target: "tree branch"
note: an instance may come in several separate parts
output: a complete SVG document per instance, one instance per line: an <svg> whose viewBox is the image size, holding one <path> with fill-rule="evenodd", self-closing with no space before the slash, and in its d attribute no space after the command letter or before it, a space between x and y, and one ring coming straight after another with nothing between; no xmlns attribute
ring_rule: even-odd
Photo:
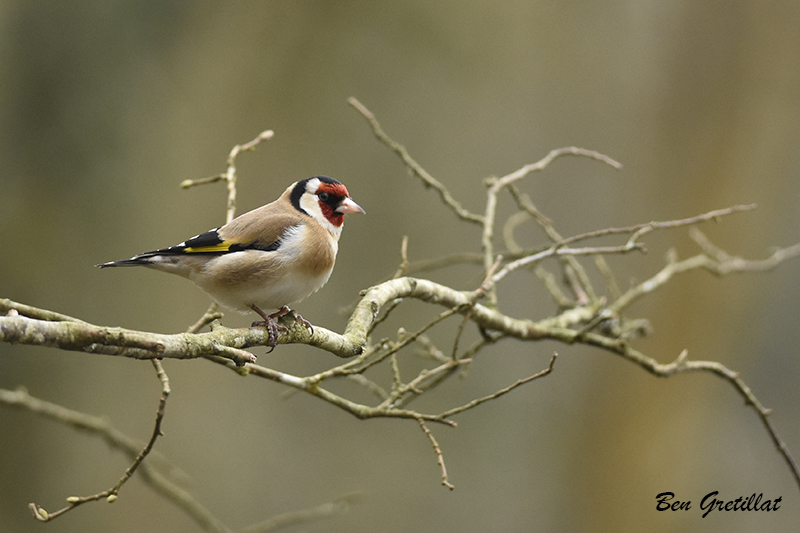
<svg viewBox="0 0 800 533"><path fill-rule="evenodd" d="M559 148L541 159L500 178L486 179L486 203L482 215L472 213L410 156L407 150L384 132L374 115L353 97L348 101L368 122L377 138L399 156L410 172L438 193L444 205L464 221L482 226L478 252L451 253L435 260L410 262L407 237L402 240L400 264L394 277L362 292L342 334L314 325L313 335L288 315L279 320L287 329L278 333L278 344L308 344L343 359L313 375L301 376L258 365L249 349L266 345L269 339L264 327L230 329L219 324L220 314L214 304L186 333L166 335L96 325L61 314L0 298L0 342L45 346L89 353L151 360L163 386L152 437L144 447L119 433L104 420L31 398L23 391L0 391L0 403L22 407L97 434L132 457L133 462L114 487L92 496L68 498L68 506L51 514L31 503L35 518L47 521L83 503L104 498L113 502L123 485L137 470L154 488L181 507L207 531L231 531L186 492L145 462L159 436L170 386L160 360L203 358L246 376L262 377L314 396L361 419L398 418L415 420L431 443L441 470L443 484L452 490L441 449L428 422L457 426L452 417L491 401L552 372L556 358L555 354L546 369L460 405L426 413L407 408L410 403L466 369L481 350L501 339L512 338L520 341L553 340L566 344L585 344L616 354L661 378L689 371L708 372L729 382L757 413L800 488L800 472L786 445L768 418L770 411L763 406L737 373L714 361L689 361L685 349L674 363L662 364L631 347L630 339L648 332L646 320L621 318L631 303L663 286L677 274L702 268L716 275L769 270L800 253L800 244L776 250L769 258L755 261L735 257L717 247L693 226L689 232L702 252L682 261L671 251L665 266L648 279L620 292L605 256L645 250L642 238L651 231L694 225L756 207L748 204L716 210L688 218L607 228L563 238L552 223L516 185L531 172L543 170L555 159L567 155L589 157L619 168L619 163L597 152L575 147ZM494 290L519 269L532 269L559 305L559 312L545 318L513 317L503 312ZM389 322L390 312L411 298L443 308L414 332L399 328L392 338L372 339ZM408 275L460 263L482 265L485 280L476 290L465 291ZM182 183L185 187L225 180L228 186L227 220L234 218L236 195L236 156L273 136L269 129L250 142L232 148L225 174ZM247 531L268 531L285 523L299 523L342 512L352 502L346 499L252 525ZM524 250L515 242L514 231L531 216L549 238L539 249ZM498 195L506 188L519 208L504 224L502 242L507 249L499 255L496 250ZM368 391L373 404L356 402L327 388L327 380L349 379ZM426 334L458 314L460 318L448 350L438 349ZM409 381L404 381L404 350L416 344L426 363ZM608 288L608 295L597 294L582 260L591 255ZM465 349L459 346L466 327L472 323L481 337ZM626 237L616 245L590 246L591 239L620 235ZM552 257L560 268L563 284L541 264ZM382 368L385 384L371 374Z"/></svg>

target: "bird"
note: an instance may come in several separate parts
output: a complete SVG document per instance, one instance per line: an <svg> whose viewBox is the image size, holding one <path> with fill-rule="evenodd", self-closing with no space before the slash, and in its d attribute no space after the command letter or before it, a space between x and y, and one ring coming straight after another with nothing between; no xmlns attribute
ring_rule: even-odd
<svg viewBox="0 0 800 533"><path fill-rule="evenodd" d="M319 290L328 281L333 269L346 213L366 213L349 195L346 187L334 178L320 175L300 180L289 186L277 200L241 215L224 225L195 236L174 246L153 250L126 259L98 264L98 268L133 266L142 266L188 278L221 305L245 313L253 311L263 319L253 323L252 327L263 326L268 334L267 346L272 350L277 344L278 331L288 329L277 323L277 319L290 313L313 334L313 325L289 308ZM264 309L279 309L269 315Z"/></svg>

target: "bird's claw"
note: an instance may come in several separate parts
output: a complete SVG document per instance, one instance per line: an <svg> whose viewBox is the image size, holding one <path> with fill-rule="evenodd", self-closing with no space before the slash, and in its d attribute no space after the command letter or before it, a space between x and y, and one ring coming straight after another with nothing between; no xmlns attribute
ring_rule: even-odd
<svg viewBox="0 0 800 533"><path fill-rule="evenodd" d="M308 329L310 334L313 335L314 332L312 324L307 320L303 318L300 314L296 313L294 313L296 322L300 324Z"/></svg>
<svg viewBox="0 0 800 533"><path fill-rule="evenodd" d="M264 327L268 334L268 339L266 343L270 350L266 353L271 353L278 344L277 340L279 331L287 332L288 328L279 324L270 316L265 321L256 321L251 324L251 327Z"/></svg>
<svg viewBox="0 0 800 533"><path fill-rule="evenodd" d="M271 349L266 353L271 353L278 344L277 340L279 332L288 332L289 328L278 323L277 320L290 313L294 314L295 321L308 329L311 335L313 335L313 327L311 323L305 319L299 314L294 312L287 306L283 306L276 312L268 315L256 306L254 304L251 308L265 320L260 321L256 321L252 323L251 327L264 327L268 334L268 339L266 345Z"/></svg>

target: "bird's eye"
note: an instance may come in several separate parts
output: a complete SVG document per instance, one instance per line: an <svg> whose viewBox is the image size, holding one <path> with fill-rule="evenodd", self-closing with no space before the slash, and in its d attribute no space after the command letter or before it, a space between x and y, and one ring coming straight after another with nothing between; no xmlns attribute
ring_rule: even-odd
<svg viewBox="0 0 800 533"><path fill-rule="evenodd" d="M322 192L318 194L318 196L319 200L323 202L327 202L329 199L330 198L328 193L324 192Z"/></svg>

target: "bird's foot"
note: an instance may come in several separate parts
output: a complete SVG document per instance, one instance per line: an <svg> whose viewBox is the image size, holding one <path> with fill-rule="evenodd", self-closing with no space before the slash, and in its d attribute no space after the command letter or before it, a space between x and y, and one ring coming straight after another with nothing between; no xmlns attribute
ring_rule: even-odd
<svg viewBox="0 0 800 533"><path fill-rule="evenodd" d="M277 345L278 334L280 331L287 332L288 328L277 323L277 319L292 311L286 306L284 306L276 312L268 315L254 304L251 308L264 319L261 321L256 321L251 324L251 327L264 327L268 334L268 339L266 345L271 349L266 353L271 353Z"/></svg>
<svg viewBox="0 0 800 533"><path fill-rule="evenodd" d="M288 327L278 324L277 320L290 313L294 315L295 321L308 329L311 335L313 335L313 327L311 323L305 319L299 314L294 312L287 306L283 306L276 312L268 315L256 306L252 304L251 308L265 320L253 322L251 327L264 327L268 333L268 340L266 345L270 347L269 354L277 345L277 338L279 331L288 332Z"/></svg>
<svg viewBox="0 0 800 533"><path fill-rule="evenodd" d="M314 332L312 324L307 320L303 318L300 314L297 313L292 311L295 317L296 322L300 324L308 329L310 334L313 335Z"/></svg>

